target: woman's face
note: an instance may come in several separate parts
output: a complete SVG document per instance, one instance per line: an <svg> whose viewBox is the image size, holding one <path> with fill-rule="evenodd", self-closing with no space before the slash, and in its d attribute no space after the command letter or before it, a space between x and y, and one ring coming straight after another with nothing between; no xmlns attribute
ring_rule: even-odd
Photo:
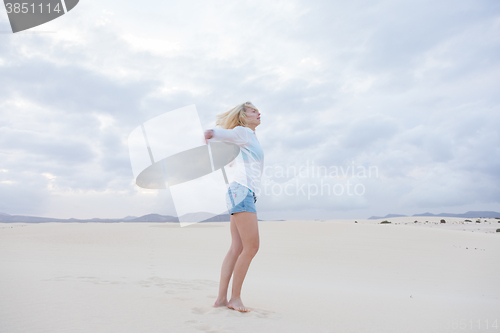
<svg viewBox="0 0 500 333"><path fill-rule="evenodd" d="M260 112L257 110L253 108L246 106L245 107L245 111L248 121L249 125L252 124L256 126L258 126L260 123Z"/></svg>

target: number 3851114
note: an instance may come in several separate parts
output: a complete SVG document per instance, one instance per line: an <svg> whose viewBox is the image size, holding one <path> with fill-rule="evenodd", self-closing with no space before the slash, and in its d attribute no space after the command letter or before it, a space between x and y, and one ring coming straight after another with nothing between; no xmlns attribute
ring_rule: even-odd
<svg viewBox="0 0 500 333"><path fill-rule="evenodd" d="M55 4L57 5L51 7L51 3L45 5L41 4L38 5L25 3L4 3L8 14L14 13L16 14L21 13L25 14L30 13L48 13L55 12L59 13L64 10L61 8L60 3Z"/></svg>

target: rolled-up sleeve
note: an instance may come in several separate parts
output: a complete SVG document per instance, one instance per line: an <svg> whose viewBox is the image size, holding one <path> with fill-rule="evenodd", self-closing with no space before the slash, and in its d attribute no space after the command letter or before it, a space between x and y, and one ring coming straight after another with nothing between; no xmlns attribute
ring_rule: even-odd
<svg viewBox="0 0 500 333"><path fill-rule="evenodd" d="M231 142L241 146L249 143L250 141L249 130L242 126L238 126L233 129L229 129L213 128L213 137L209 140L227 142Z"/></svg>

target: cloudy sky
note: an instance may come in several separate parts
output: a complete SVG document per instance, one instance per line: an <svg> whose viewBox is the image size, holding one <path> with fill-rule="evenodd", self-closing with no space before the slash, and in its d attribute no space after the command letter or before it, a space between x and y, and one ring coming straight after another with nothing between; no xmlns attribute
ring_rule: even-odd
<svg viewBox="0 0 500 333"><path fill-rule="evenodd" d="M259 219L287 219L366 218L373 215L431 213L460 213L470 210L500 210L500 2L491 0L351 1L298 0L286 1L172 1L82 0L69 14L23 33L12 34L5 9L0 9L0 212L61 218L112 218L153 213L171 215L176 214L169 190L146 190L135 186L127 143L130 132L144 122L172 110L195 103L204 129L214 125L215 115L249 99L261 110L261 125L255 130L266 154L263 194L257 203Z"/></svg>

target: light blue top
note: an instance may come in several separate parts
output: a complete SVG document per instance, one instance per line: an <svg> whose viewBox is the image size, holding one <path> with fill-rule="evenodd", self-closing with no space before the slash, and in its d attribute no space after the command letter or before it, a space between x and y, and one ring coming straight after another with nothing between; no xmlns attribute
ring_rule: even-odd
<svg viewBox="0 0 500 333"><path fill-rule="evenodd" d="M236 166L235 181L245 186L254 192L258 198L260 196L261 188L261 177L263 173L264 159L264 153L255 133L252 129L242 126L237 126L233 129L213 128L213 137L207 141L231 142L238 145L241 150L240 154L235 160Z"/></svg>

